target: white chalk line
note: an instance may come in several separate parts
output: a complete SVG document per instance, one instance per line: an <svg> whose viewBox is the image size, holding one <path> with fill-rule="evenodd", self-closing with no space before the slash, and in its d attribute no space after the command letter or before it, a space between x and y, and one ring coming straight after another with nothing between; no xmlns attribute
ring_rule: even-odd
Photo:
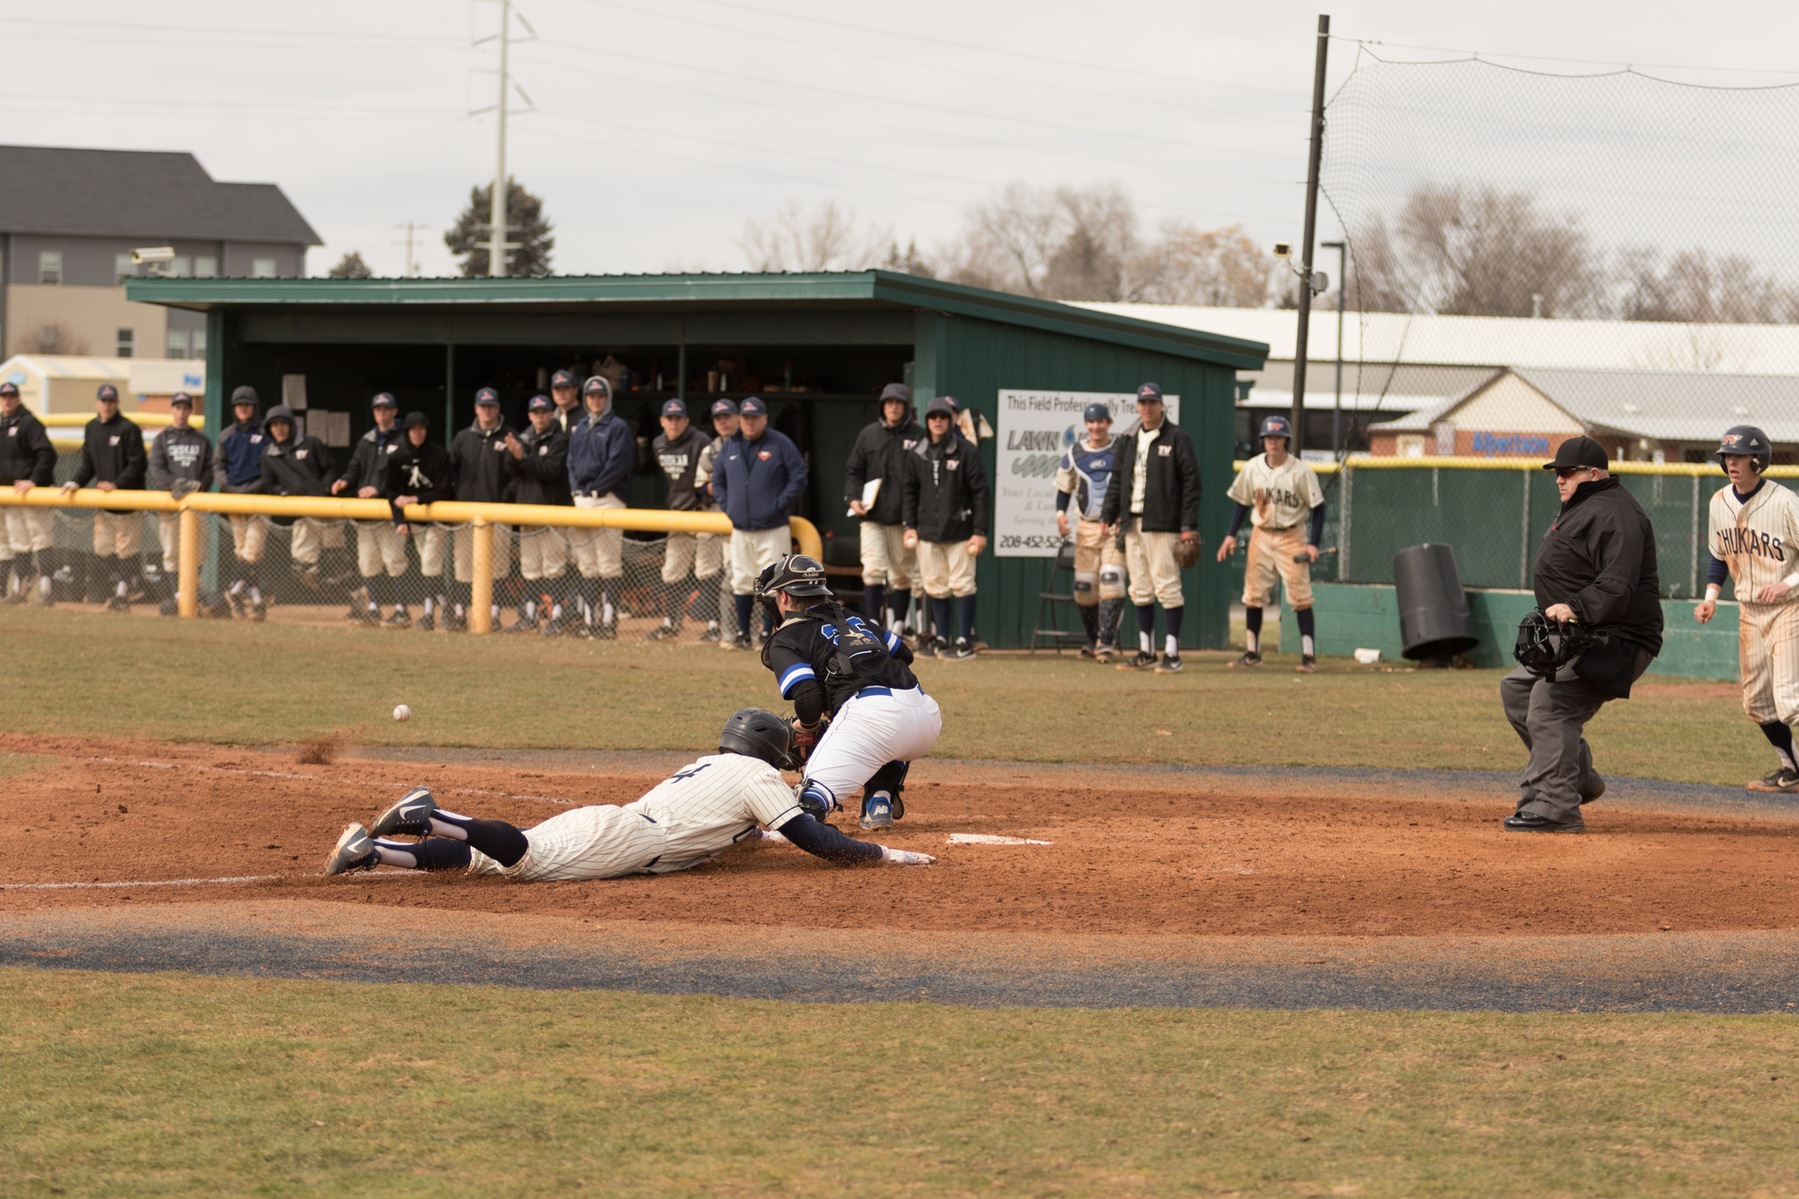
<svg viewBox="0 0 1799 1199"><path fill-rule="evenodd" d="M272 874L268 875L161 880L84 881L36 883L14 883L0 884L0 891L27 890L103 889L147 888L210 885L237 885L267 881L286 881L311 877L307 875ZM363 873L345 881L363 881L402 878L417 871L396 870L388 872Z"/></svg>
<svg viewBox="0 0 1799 1199"><path fill-rule="evenodd" d="M93 756L82 760L94 763L125 765L151 769L184 770L230 774L295 781L345 783L370 786L397 786L391 780L335 776L331 777L282 771L227 767L203 764L118 759L106 756ZM458 786L444 789L445 794L461 794L521 800L567 807L579 806L579 802L555 797Z"/></svg>

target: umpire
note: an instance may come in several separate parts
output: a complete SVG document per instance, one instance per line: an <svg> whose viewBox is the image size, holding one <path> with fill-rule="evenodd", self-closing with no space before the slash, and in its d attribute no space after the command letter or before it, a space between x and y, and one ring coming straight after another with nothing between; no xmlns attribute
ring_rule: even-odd
<svg viewBox="0 0 1799 1199"><path fill-rule="evenodd" d="M1504 677L1500 685L1505 714L1530 753L1517 811L1502 823L1507 830L1525 832L1584 832L1581 805L1602 795L1606 785L1594 770L1583 727L1609 699L1624 698L1661 649L1663 626L1653 528L1640 505L1609 472L1609 459L1599 442L1584 436L1566 439L1545 469L1554 471L1562 506L1540 544L1535 564L1535 599L1545 618L1558 624L1578 623L1594 640L1580 656L1542 677L1521 666Z"/></svg>

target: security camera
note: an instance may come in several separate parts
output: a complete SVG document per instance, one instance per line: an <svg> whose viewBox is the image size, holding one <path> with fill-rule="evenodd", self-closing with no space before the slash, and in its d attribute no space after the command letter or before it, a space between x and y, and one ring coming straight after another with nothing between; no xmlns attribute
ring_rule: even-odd
<svg viewBox="0 0 1799 1199"><path fill-rule="evenodd" d="M141 265L153 263L163 263L172 261L176 257L174 247L163 246L157 247L136 248L131 251L131 260L134 265Z"/></svg>
<svg viewBox="0 0 1799 1199"><path fill-rule="evenodd" d="M1273 255L1278 258L1282 259L1286 259L1290 258L1292 253L1291 244L1286 242L1275 242L1273 248Z"/></svg>

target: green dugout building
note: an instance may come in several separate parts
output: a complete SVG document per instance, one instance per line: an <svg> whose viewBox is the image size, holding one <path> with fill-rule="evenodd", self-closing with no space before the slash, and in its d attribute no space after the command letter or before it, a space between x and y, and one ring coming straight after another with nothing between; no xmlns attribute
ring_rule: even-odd
<svg viewBox="0 0 1799 1199"><path fill-rule="evenodd" d="M1134 420L1133 391L1144 381L1157 381L1170 398L1171 416L1194 437L1202 474L1201 530L1212 545L1225 528L1235 423L1235 374L1264 366L1267 345L883 270L839 273L556 277L540 279L147 279L128 282L127 298L206 314L208 430L230 423L223 403L239 384L256 387L265 410L279 402L303 402L309 432L344 450L370 426L369 401L379 390L395 393L403 410L426 410L445 440L473 419L473 394L484 385L499 389L508 422L523 425L525 403L560 369L606 374L620 382L616 410L636 428L642 450L630 497L634 507L660 507L662 481L647 451L663 401L678 396L702 423L714 399L759 394L770 404L771 425L793 438L806 456L812 480L798 512L818 525L836 567L856 562L856 527L843 502L843 467L859 429L878 418L878 391L890 381L909 383L919 412L933 395L951 395L985 421L980 443L997 499L993 544L978 564L979 630L995 646L1027 645L1053 561L1053 503L1046 500L1055 455L1080 428L1080 405L1101 397ZM1225 645L1231 585L1209 556L1187 577L1187 641L1206 648Z"/></svg>

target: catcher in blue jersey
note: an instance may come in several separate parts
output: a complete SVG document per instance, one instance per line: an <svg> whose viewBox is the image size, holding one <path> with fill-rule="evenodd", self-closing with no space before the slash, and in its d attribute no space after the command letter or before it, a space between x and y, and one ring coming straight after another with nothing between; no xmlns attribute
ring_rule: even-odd
<svg viewBox="0 0 1799 1199"><path fill-rule="evenodd" d="M803 809L821 821L857 787L863 787L860 822L864 829L886 827L905 814L901 792L910 760L928 755L941 732L941 712L936 702L921 690L909 664L914 656L898 635L837 603L826 585L823 564L808 555L790 554L764 568L757 580L755 593L777 626L762 648L761 661L775 674L781 696L794 704L795 754L803 764L799 801Z"/></svg>
<svg viewBox="0 0 1799 1199"><path fill-rule="evenodd" d="M1081 657L1109 663L1117 653L1117 637L1126 599L1126 570L1123 551L1115 538L1106 536L1100 516L1114 465L1115 445L1111 434L1112 416L1106 403L1088 403L1083 414L1087 437L1071 446L1062 456L1055 478L1058 533L1065 538L1070 535L1068 511L1072 499L1078 519L1075 532L1074 594L1086 636Z"/></svg>

